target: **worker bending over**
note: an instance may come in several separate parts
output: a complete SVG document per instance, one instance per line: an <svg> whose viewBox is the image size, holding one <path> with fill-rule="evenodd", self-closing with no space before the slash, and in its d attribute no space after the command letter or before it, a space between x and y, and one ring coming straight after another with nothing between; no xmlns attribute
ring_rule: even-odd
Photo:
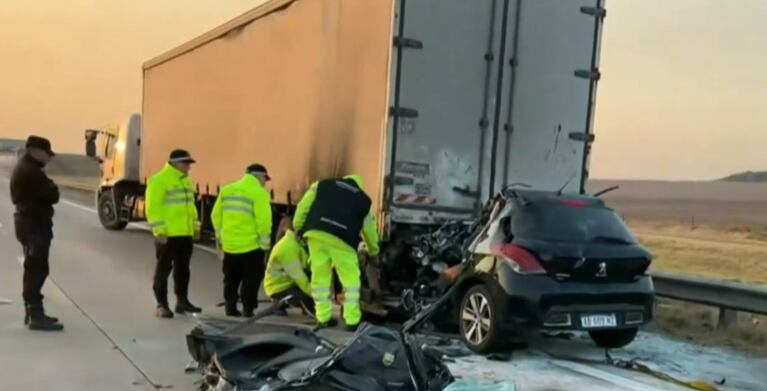
<svg viewBox="0 0 767 391"><path fill-rule="evenodd" d="M287 297L292 297L290 304L300 307L312 313L314 312L314 303L311 295L310 280L306 273L309 266L309 256L305 248L305 244L300 241L291 227L291 218L284 218L280 223L279 232L284 232L283 236L275 245L271 252L267 266L264 287L266 294L276 302Z"/></svg>
<svg viewBox="0 0 767 391"><path fill-rule="evenodd" d="M357 328L362 316L359 303L361 279L356 250L362 233L370 255L377 256L379 249L376 223L370 212L371 200L364 191L362 179L357 175L351 175L343 178L322 180L313 184L298 204L294 220L294 227L306 239L310 256L312 296L315 302L317 323L319 327L332 327L336 322L332 317L331 283L334 266L344 290L343 317L348 329L353 330Z"/></svg>
<svg viewBox="0 0 767 391"><path fill-rule="evenodd" d="M167 295L167 281L172 270L177 301L175 311L180 314L188 312L194 313L201 312L200 308L192 304L188 298L188 289L190 278L190 262L193 252L193 241L200 236L200 224L195 202L195 187L189 176L191 165L196 162L187 151L178 149L171 152L168 162L162 170L152 176L148 181L145 197L146 203L146 217L154 235L157 261L154 277L153 289L157 303L156 316L163 318L172 318L173 314L169 309Z"/></svg>
<svg viewBox="0 0 767 391"><path fill-rule="evenodd" d="M259 288L264 277L265 263L265 253L271 246L272 215L270 193L263 187L270 178L265 167L259 164L253 164L246 168L246 174L238 181L222 187L212 210L212 223L216 232L217 247L224 252L223 262L225 311L227 316L238 316L252 317L258 305ZM241 314L237 307L239 289L242 297L243 309Z"/></svg>

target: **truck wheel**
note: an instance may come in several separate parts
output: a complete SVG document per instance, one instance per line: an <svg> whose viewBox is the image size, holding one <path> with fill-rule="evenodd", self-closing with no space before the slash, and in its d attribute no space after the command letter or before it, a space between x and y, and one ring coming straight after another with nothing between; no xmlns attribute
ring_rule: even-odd
<svg viewBox="0 0 767 391"><path fill-rule="evenodd" d="M122 230L128 225L127 221L121 221L117 213L114 200L111 195L111 192L105 192L99 196L98 203L98 215L102 226L108 230Z"/></svg>
<svg viewBox="0 0 767 391"><path fill-rule="evenodd" d="M590 331L589 334L592 339L598 347L608 349L621 348L630 344L634 340L638 333L638 328L629 328L631 329L607 330L598 330Z"/></svg>
<svg viewBox="0 0 767 391"><path fill-rule="evenodd" d="M502 348L502 344L500 340L500 328L498 324L499 315L496 310L496 305L488 288L483 285L478 285L469 289L463 296L459 310L458 317L458 321L462 338L465 344L473 351L482 354L489 353Z"/></svg>

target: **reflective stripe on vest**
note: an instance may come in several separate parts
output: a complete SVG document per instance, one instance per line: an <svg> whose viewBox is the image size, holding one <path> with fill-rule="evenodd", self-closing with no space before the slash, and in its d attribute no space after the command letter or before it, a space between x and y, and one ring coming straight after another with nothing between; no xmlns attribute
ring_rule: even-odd
<svg viewBox="0 0 767 391"><path fill-rule="evenodd" d="M222 208L223 211L225 211L242 212L252 216L254 215L254 211L252 207L248 207L240 205L227 205L225 204Z"/></svg>
<svg viewBox="0 0 767 391"><path fill-rule="evenodd" d="M251 216L255 216L255 212L253 206L254 200L247 197L241 196L223 196L222 199L223 204L222 211L240 212L245 213Z"/></svg>
<svg viewBox="0 0 767 391"><path fill-rule="evenodd" d="M183 188L168 189L165 194L164 204L168 205L175 204L181 204L186 203L193 200L193 192L191 189Z"/></svg>

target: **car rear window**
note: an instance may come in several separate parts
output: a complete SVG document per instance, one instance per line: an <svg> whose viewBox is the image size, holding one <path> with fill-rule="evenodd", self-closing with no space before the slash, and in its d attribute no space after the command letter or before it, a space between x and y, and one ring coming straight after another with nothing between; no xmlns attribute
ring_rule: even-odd
<svg viewBox="0 0 767 391"><path fill-rule="evenodd" d="M613 210L602 206L584 206L576 202L572 203L556 201L552 202L534 203L523 206L513 214L511 225L511 232L514 237L526 239L563 242L622 244L635 244L636 240L623 222Z"/></svg>

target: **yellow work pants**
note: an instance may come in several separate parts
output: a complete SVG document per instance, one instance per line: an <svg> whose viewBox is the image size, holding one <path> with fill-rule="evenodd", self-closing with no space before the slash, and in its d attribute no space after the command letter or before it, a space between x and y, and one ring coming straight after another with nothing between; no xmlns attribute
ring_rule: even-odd
<svg viewBox="0 0 767 391"><path fill-rule="evenodd" d="M311 280L312 295L315 302L316 318L319 323L326 323L332 318L332 294L331 289L332 273L334 267L344 289L343 317L346 325L353 326L359 324L362 316L359 302L360 298L360 271L356 252L349 248L342 248L314 238L308 237L307 242L309 252L312 275Z"/></svg>

